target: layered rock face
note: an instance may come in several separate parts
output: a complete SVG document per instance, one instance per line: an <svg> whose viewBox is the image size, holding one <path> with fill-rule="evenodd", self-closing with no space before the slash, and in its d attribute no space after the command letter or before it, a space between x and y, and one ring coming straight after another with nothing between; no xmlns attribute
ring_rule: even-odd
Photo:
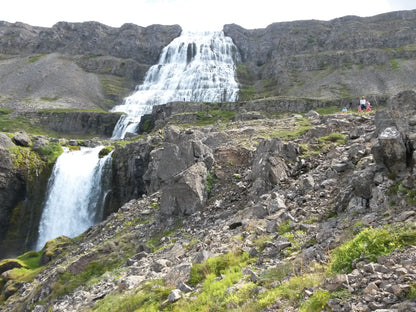
<svg viewBox="0 0 416 312"><path fill-rule="evenodd" d="M181 30L179 25L168 26L154 25L147 27L142 27L132 24L125 24L119 28L114 28L95 22L76 23L60 22L56 24L51 28L36 27L21 23L17 23L13 24L5 22L1 22L0 27L0 53L5 54L38 54L59 52L60 53L75 55L100 56L108 55L119 58L132 59L144 64L151 65L157 62L159 56L162 49L171 41L180 34Z"/></svg>
<svg viewBox="0 0 416 312"><path fill-rule="evenodd" d="M363 18L352 16L348 16L328 21L301 21L271 24L265 29L248 30L236 25L224 25L224 33L233 39L240 51L243 65L240 69L240 82L253 86L265 96L278 95L301 96L323 98L358 96L362 94L394 94L414 87L413 60L416 56L414 45L416 39L414 31L416 15L416 11L402 11ZM399 80L401 85L395 84Z"/></svg>

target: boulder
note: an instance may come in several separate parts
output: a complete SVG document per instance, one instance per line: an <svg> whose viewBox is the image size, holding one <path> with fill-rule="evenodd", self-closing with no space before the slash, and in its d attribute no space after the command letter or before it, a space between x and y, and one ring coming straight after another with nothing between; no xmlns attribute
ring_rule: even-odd
<svg viewBox="0 0 416 312"><path fill-rule="evenodd" d="M168 185L162 187L161 191L160 212L164 215L189 215L201 209L205 204L207 196L206 187L207 169L204 163L198 162L173 178Z"/></svg>
<svg viewBox="0 0 416 312"><path fill-rule="evenodd" d="M2 133L0 133L0 148L2 148L6 149L15 145L11 139L6 135Z"/></svg>
<svg viewBox="0 0 416 312"><path fill-rule="evenodd" d="M271 190L274 186L288 178L288 171L287 162L293 162L297 160L298 150L296 146L292 143L287 143L277 138L269 141L262 141L259 145L255 153L252 167L252 171L249 178L253 181L252 195L257 196L263 194Z"/></svg>
<svg viewBox="0 0 416 312"><path fill-rule="evenodd" d="M17 145L25 147L29 146L31 142L31 140L28 134L24 131L19 131L15 136L14 134L13 140L15 143Z"/></svg>
<svg viewBox="0 0 416 312"><path fill-rule="evenodd" d="M382 131L372 149L373 156L375 161L377 165L387 168L391 172L396 174L405 170L406 168L407 154L407 150L402 135L396 127L388 127Z"/></svg>

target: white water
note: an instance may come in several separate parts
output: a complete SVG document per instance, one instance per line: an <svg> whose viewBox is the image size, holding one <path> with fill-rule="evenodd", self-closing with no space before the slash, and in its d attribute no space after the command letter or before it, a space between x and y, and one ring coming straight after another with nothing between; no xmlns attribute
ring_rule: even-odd
<svg viewBox="0 0 416 312"><path fill-rule="evenodd" d="M142 85L138 86L135 93L124 99L123 105L116 106L113 111L127 113L118 122L113 132L112 139L122 139L128 131L136 134L136 129L141 117L145 114L150 113L152 106L175 101L216 102L226 101L231 102L237 100L238 92L238 84L235 79L235 66L233 58L238 58L237 49L230 38L224 36L223 32L183 32L180 37L176 38L163 50L158 63L150 68Z"/></svg>
<svg viewBox="0 0 416 312"><path fill-rule="evenodd" d="M53 171L48 183L48 187L47 200L44 206L39 227L39 235L36 247L36 250L40 250L47 241L61 235L72 237L79 235L91 226L102 220L103 216L103 205L106 190L102 188L102 175L104 167L110 163L111 165L111 154L99 159L98 154L103 147L103 145L95 148L83 148L79 151L73 151L65 150L63 154L58 158L54 166Z"/></svg>

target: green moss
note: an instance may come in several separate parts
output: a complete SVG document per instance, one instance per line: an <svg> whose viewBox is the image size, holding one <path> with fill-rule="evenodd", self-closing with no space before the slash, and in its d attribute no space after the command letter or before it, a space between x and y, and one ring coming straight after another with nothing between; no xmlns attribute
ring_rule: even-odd
<svg viewBox="0 0 416 312"><path fill-rule="evenodd" d="M101 158L102 158L106 156L112 152L114 150L114 146L108 146L106 147L101 150L100 151L98 155L100 159Z"/></svg>
<svg viewBox="0 0 416 312"><path fill-rule="evenodd" d="M143 125L143 129L145 132L149 132L149 131L151 128L151 124L152 124L151 120L147 119L148 120L145 120Z"/></svg>
<svg viewBox="0 0 416 312"><path fill-rule="evenodd" d="M35 177L36 173L43 170L47 167L47 163L34 151L30 148L17 146L13 146L8 148L13 160L13 164L14 168L18 169L27 174L27 178L31 179Z"/></svg>
<svg viewBox="0 0 416 312"><path fill-rule="evenodd" d="M17 258L18 259L22 261L25 265L26 266L31 269L35 269L39 267L40 265L41 253L36 251L29 251L25 253Z"/></svg>

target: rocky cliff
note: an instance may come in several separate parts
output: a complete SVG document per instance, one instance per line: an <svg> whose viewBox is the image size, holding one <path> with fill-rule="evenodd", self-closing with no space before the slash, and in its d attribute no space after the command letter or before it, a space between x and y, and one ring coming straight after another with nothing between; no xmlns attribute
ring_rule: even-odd
<svg viewBox="0 0 416 312"><path fill-rule="evenodd" d="M414 61L416 53L415 45L416 10L390 13L364 18L353 16L348 16L328 21L299 21L273 24L264 29L247 30L237 25L224 25L225 34L231 37L239 49L242 59L239 69L239 79L245 88L242 93L244 97L265 97L282 95L300 97L333 98L349 98L363 94L393 94L400 91L414 88Z"/></svg>

